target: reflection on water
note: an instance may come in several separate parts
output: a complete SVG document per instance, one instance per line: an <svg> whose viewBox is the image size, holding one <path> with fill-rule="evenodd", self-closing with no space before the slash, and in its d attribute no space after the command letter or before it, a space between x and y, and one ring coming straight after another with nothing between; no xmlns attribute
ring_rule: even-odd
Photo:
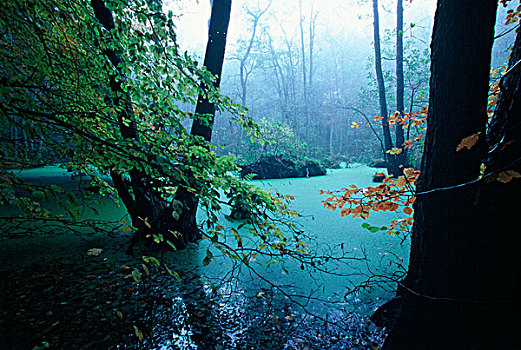
<svg viewBox="0 0 521 350"><path fill-rule="evenodd" d="M327 314L326 319L332 324L337 323L342 329L327 324L296 309L294 304L272 288L259 288L254 296L242 287L246 285L233 279L224 280L218 285L198 275L197 269L180 270L181 278L180 282L168 277L152 275L142 283L140 291L143 295L143 299L148 305L146 315L140 317L144 323L140 328L147 330L142 347L152 349L303 349L365 349L379 343L382 333L375 330L364 317L353 313L338 312ZM183 259L187 266L196 266L198 262L196 251L191 253L183 252Z"/></svg>
<svg viewBox="0 0 521 350"><path fill-rule="evenodd" d="M325 210L320 201L319 190L337 190L352 183L362 186L372 185L370 180L374 170L364 167L333 171L325 177L260 181L253 181L259 186L295 196L294 206L302 216L297 220L312 239L313 249L341 258L331 259L325 264L315 268L290 261L269 265L260 257L249 266L241 265L219 256L215 250L216 260L207 266L202 266L201 262L210 243L205 240L194 248L168 256L167 261L172 267L186 271L182 283L172 285L172 307L152 310L148 318L154 326L153 348L166 348L174 346L184 349L279 349L305 348L305 344L315 344L310 349L319 349L318 343L336 344L334 348L351 348L356 340L362 348L376 342L365 330L371 327L366 320L368 314L392 295L394 286L386 278L402 271L396 263L406 266L409 246L396 237L370 233L361 227L363 221L340 217L339 213ZM368 219L373 225L382 225L395 218L396 214L380 213ZM339 324L344 331L328 327L322 321ZM352 337L346 336L345 330L350 330ZM356 290L362 284L368 288ZM222 221L229 226L235 224ZM163 288L169 284L162 282Z"/></svg>

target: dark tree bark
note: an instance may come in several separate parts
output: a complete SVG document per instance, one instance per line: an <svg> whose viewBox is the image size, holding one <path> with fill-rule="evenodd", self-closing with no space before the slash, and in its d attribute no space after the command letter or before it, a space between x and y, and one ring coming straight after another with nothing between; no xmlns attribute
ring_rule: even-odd
<svg viewBox="0 0 521 350"><path fill-rule="evenodd" d="M403 57L403 0L397 0L397 5L396 50L396 77L397 81L396 90L396 94L397 110L403 118L405 108L404 105L404 80ZM404 166L406 162L407 149L403 149L405 140L403 125L396 122L395 127L396 147L401 148L402 152L396 156L396 162L398 166Z"/></svg>
<svg viewBox="0 0 521 350"><path fill-rule="evenodd" d="M212 3L212 11L210 21L207 46L204 61L204 65L208 71L215 76L214 87L218 88L220 84L225 52L226 40L231 10L231 0L214 0ZM197 226L196 217L198 202L197 193L191 192L184 187L179 187L176 193L176 199L182 203L181 214L181 218L178 222L179 227L178 231L181 232L188 241L195 241L201 237L199 230ZM199 94L198 101L195 112L197 117L192 124L191 131L191 136L202 137L207 142L211 141L213 127L215 116L215 103L209 99L208 94ZM203 87L207 91L210 89Z"/></svg>
<svg viewBox="0 0 521 350"><path fill-rule="evenodd" d="M478 250L486 246L486 258L490 263L481 262L481 278L487 282L482 288L483 294L495 296L496 306L493 322L498 329L497 337L504 340L505 347L514 348L519 345L518 334L521 324L520 314L521 306L519 295L521 295L521 267L518 248L520 244L519 231L515 228L519 223L519 199L521 195L521 179L515 178L505 183L498 181L503 174L514 171L521 175L521 64L521 32L518 28L516 40L510 57L508 73L503 77L500 83L501 92L489 130L489 157L486 162L486 176L491 176L481 184L478 201L480 224L479 239L484 242L482 247L476 247L474 254L484 254Z"/></svg>
<svg viewBox="0 0 521 350"><path fill-rule="evenodd" d="M521 191L518 178L505 185L497 182L487 183L488 178L478 182L482 160L487 156L485 137L487 118L486 112L491 52L497 3L487 0L468 2L453 0L439 0L433 32L431 78L428 124L416 205L408 275L399 288L402 302L396 321L384 345L384 349L510 349L519 346L515 333L519 326L519 266L517 229L516 201ZM504 102L505 112L495 118L506 122L509 137L518 144L514 148L507 147L489 162L495 171L511 166L513 161L517 162L514 169L519 169L519 123L520 119L519 90L519 69L510 78L517 77L516 83L505 80ZM482 133L476 145L469 150L455 151L462 139L477 133Z"/></svg>
<svg viewBox="0 0 521 350"><path fill-rule="evenodd" d="M214 83L214 87L219 87L221 79L225 50L228 27L230 19L231 5L231 0L214 0L212 3L212 11L209 28L207 48L205 54L204 65L210 73L217 77ZM199 95L195 113L199 117L195 119L191 129L191 135L203 137L205 141L210 142L215 115L215 103L209 99L206 94Z"/></svg>
<svg viewBox="0 0 521 350"><path fill-rule="evenodd" d="M378 0L373 0L373 11L374 21L373 25L374 33L375 63L375 69L378 87L378 91L380 110L380 115L382 118L382 127L385 151L393 149L393 146L388 119L387 103L386 98L386 92L382 69L382 64L379 29L379 21ZM385 157L387 165L388 174L396 177L401 175L401 171L396 165L395 157L385 152Z"/></svg>
<svg viewBox="0 0 521 350"><path fill-rule="evenodd" d="M121 173L114 171L110 174L117 192L126 208L137 231L129 247L129 254L135 243L146 236L151 229L160 232L171 226L172 218L168 203L160 198L144 173L135 167L128 173L130 181L126 181ZM124 92L123 85L125 81L122 71L120 54L112 49L104 49L102 52L109 60L118 73L110 76L109 84L114 96L113 103L121 109L118 115L118 124L121 135L124 139L131 140L137 145L141 143L139 133L137 129L135 116L132 107L132 101L128 92ZM105 6L104 0L90 0L96 18L105 29L109 30L116 29L112 11Z"/></svg>
<svg viewBox="0 0 521 350"><path fill-rule="evenodd" d="M123 175L115 171L110 173L117 191L131 217L133 226L138 229L126 253L132 253L133 247L139 240L153 245L153 234L161 234L165 240L170 242L178 248L184 248L188 243L196 241L201 236L196 222L197 200L196 194L188 191L187 187L198 187L194 184L180 184L175 197L181 204L180 208L174 208L174 202L170 203L163 199L154 187L153 182L144 173L137 169L129 171L130 183L124 179ZM213 4L209 30L209 37L204 64L209 72L216 76L215 87L219 87L224 56L227 29L230 17L231 0L215 0ZM140 139L130 97L123 89L124 77L121 72L119 53L109 49L102 51L117 70L120 76L110 76L110 87L115 96L114 103L122 108L118 118L118 123L122 137L133 141L139 146ZM191 131L192 136L201 136L205 141L210 142L215 112L215 106L206 94L200 94L196 108L196 114L201 117L194 120ZM112 13L105 5L104 0L91 0L91 5L98 20L107 30L116 29ZM179 214L180 219L173 218L173 210ZM163 249L170 246L164 242L159 244Z"/></svg>

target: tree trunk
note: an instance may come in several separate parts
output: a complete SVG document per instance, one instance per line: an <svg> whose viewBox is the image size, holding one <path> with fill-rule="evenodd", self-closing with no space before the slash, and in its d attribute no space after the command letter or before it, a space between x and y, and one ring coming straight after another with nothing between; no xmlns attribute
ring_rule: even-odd
<svg viewBox="0 0 521 350"><path fill-rule="evenodd" d="M208 39L204 62L204 65L211 74L215 76L214 87L218 88L220 84L225 52L226 40L231 10L231 0L214 0L212 3L212 10L209 28ZM195 241L201 237L199 230L197 226L196 218L198 203L197 193L188 191L186 187L179 187L176 193L176 199L182 203L181 210L181 219L176 222L178 231L182 233L184 237L184 241ZM210 142L211 140L215 114L215 103L209 99L208 95L204 94L199 94L198 101L195 112L197 117L194 121L191 128L191 136L202 137L205 142ZM203 87L203 90L210 90Z"/></svg>
<svg viewBox="0 0 521 350"><path fill-rule="evenodd" d="M312 2L310 11L309 32L309 77L308 82L309 90L311 93L313 86L314 61L313 59L315 35L316 29L315 31L317 14L314 11L314 2Z"/></svg>
<svg viewBox="0 0 521 350"><path fill-rule="evenodd" d="M396 51L396 75L397 83L396 90L397 110L402 118L404 115L404 81L403 58L403 0L397 0L397 6ZM396 162L398 166L405 166L407 161L407 149L404 148L404 143L405 141L403 125L400 123L396 123L395 127L396 147L402 149L402 152L396 156Z"/></svg>
<svg viewBox="0 0 521 350"><path fill-rule="evenodd" d="M339 126L335 125L335 118L333 113L332 112L330 118L329 123L329 154L332 158L334 155L334 149L333 145L334 135L334 128Z"/></svg>
<svg viewBox="0 0 521 350"><path fill-rule="evenodd" d="M212 10L209 28L208 39L204 62L206 69L215 76L214 87L219 87L221 79L225 50L228 27L230 19L231 5L231 0L214 0L212 3ZM191 135L203 137L205 141L210 142L215 115L215 104L209 100L207 95L199 94L198 101L195 112L198 117L194 121L191 128Z"/></svg>
<svg viewBox="0 0 521 350"><path fill-rule="evenodd" d="M385 150L386 151L391 150L393 147L388 119L388 115L387 106L385 85L382 71L379 27L379 23L378 0L373 0L373 7L374 23L373 27L374 31L375 65L376 76L378 85L378 94L379 98L380 112L382 118L382 126ZM385 151L385 157L387 165L388 174L396 177L402 174L400 170L396 165L395 157Z"/></svg>
<svg viewBox="0 0 521 350"><path fill-rule="evenodd" d="M299 10L300 18L299 16L300 29L301 47L302 65L303 87L303 107L305 119L305 138L308 148L310 141L310 120L308 90L306 69L306 59L305 50L304 35L304 31L303 27L304 19L302 12L302 0L299 0Z"/></svg>
<svg viewBox="0 0 521 350"><path fill-rule="evenodd" d="M145 174L135 167L129 174L130 181L126 181L122 173L117 171L112 171L111 176L117 192L124 204L131 218L133 227L138 230L129 248L128 252L132 251L133 246L137 240L142 239L151 231L152 224L157 228L169 220L163 217L172 217L167 212L168 205L154 190ZM112 49L106 49L102 51L119 74L119 80L115 74L110 75L109 85L114 96L113 100L115 105L120 106L121 110L117 117L119 130L124 139L133 140L136 144L140 144L140 136L137 129L135 116L132 107L132 103L129 92L124 92L123 86L124 80L122 72L121 59L118 53ZM104 0L90 0L96 18L105 29L110 30L116 29L112 11L105 6Z"/></svg>
<svg viewBox="0 0 521 350"><path fill-rule="evenodd" d="M502 79L500 86L501 92L489 130L489 157L486 163L486 174L491 178L482 184L478 203L481 230L480 239L486 243L486 259L491 263L487 264L482 262L483 269L482 278L487 281L486 286L483 292L494 296L499 305L494 311L496 327L502 327L496 337L505 339L506 348L514 348L519 345L518 334L521 324L520 315L521 305L519 297L521 293L521 270L518 247L520 242L519 231L513 228L519 226L519 199L521 195L521 179L515 178L505 183L497 180L507 172L514 171L521 175L521 67L518 63L521 59L521 32L518 28L516 40L509 61L509 71ZM480 254L478 246L474 254ZM499 237L493 233L500 233Z"/></svg>
<svg viewBox="0 0 521 350"><path fill-rule="evenodd" d="M132 220L132 226L138 229L126 253L131 253L135 244L140 241L150 244L154 244L154 235L162 235L164 240L160 245L163 249L170 247L165 241L172 243L176 248L184 248L187 244L201 237L196 223L197 199L195 194L187 190L190 184L179 186L175 196L177 200L170 203L163 199L154 187L158 185L139 169L135 168L128 173L130 181L126 180L121 172L114 171L110 173L119 196L127 209ZM226 39L226 34L230 16L231 0L213 1L212 15L210 23L208 44L204 64L210 73L216 76L215 87L219 86L222 69ZM117 80L115 75L110 77L110 87L115 96L114 103L122 107L121 112L118 116L118 125L123 138L133 140L136 144L140 144L140 136L136 126L136 122L129 93L125 93L122 86L124 79L121 73L121 59L116 51L109 49L102 51L117 70L121 78ZM196 114L204 117L195 119L190 133L195 136L201 136L205 141L210 142L215 112L215 107L206 95L199 95ZM102 0L91 0L91 5L98 20L107 30L115 29L114 19L111 11L107 8ZM173 215L174 211L179 214L180 219L176 219ZM180 203L178 207L173 203Z"/></svg>
<svg viewBox="0 0 521 350"><path fill-rule="evenodd" d="M485 137L480 137L474 147L457 152L456 148L464 138L477 133L484 135L487 121L486 107L495 18L497 3L487 0L469 2L454 0L439 0L433 34L430 96L428 122L421 173L417 188L419 193L416 203L408 274L400 289L402 297L401 307L394 325L384 345L383 349L499 349L514 348L506 317L517 312L508 301L508 296L518 298L519 290L511 288L512 282L519 282L519 262L511 254L516 244L502 236L513 229L508 227L515 217L507 218L508 225L499 222L492 214L503 209L503 202L483 201L481 187L475 181L480 173L480 165L486 154ZM502 258L502 253L507 253L508 259Z"/></svg>

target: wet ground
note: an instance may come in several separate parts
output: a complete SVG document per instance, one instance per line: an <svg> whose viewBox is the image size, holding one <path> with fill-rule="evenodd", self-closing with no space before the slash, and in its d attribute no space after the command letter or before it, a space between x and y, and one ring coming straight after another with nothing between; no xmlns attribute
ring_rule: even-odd
<svg viewBox="0 0 521 350"><path fill-rule="evenodd" d="M180 272L179 280L161 271L154 272L153 266L148 269L150 275L141 267L140 283L136 282L133 275L134 267L117 264L101 256L90 256L80 263L63 262L59 260L36 263L15 271L3 272L0 279L0 298L2 302L0 314L0 349L232 349L365 349L378 348L383 334L362 317L349 313L341 319L343 330L294 310L291 303L282 301L277 295L268 290L261 290L256 296L250 297L236 293L232 296L219 296L212 291L211 285L189 272ZM329 322L336 323L332 317Z"/></svg>

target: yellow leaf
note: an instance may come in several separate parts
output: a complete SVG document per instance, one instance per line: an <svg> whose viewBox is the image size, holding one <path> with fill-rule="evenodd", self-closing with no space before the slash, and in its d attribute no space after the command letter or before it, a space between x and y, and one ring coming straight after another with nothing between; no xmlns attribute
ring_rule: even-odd
<svg viewBox="0 0 521 350"><path fill-rule="evenodd" d="M143 339L143 334L141 330L135 325L133 325L134 330L135 334L139 340L140 341L144 340Z"/></svg>
<svg viewBox="0 0 521 350"><path fill-rule="evenodd" d="M148 217L143 218L139 216L137 217L141 220L142 220L145 225L148 229L151 229L152 227L148 220Z"/></svg>
<svg viewBox="0 0 521 350"><path fill-rule="evenodd" d="M476 144L480 136L481 132L478 132L478 133L471 135L463 139L462 140L458 146L456 150L457 151L459 151L463 149L463 148L467 148L469 150Z"/></svg>
<svg viewBox="0 0 521 350"><path fill-rule="evenodd" d="M513 170L507 170L498 174L497 178L497 182L498 181L505 184L511 181L512 179L517 178L521 178L521 174L520 173Z"/></svg>

